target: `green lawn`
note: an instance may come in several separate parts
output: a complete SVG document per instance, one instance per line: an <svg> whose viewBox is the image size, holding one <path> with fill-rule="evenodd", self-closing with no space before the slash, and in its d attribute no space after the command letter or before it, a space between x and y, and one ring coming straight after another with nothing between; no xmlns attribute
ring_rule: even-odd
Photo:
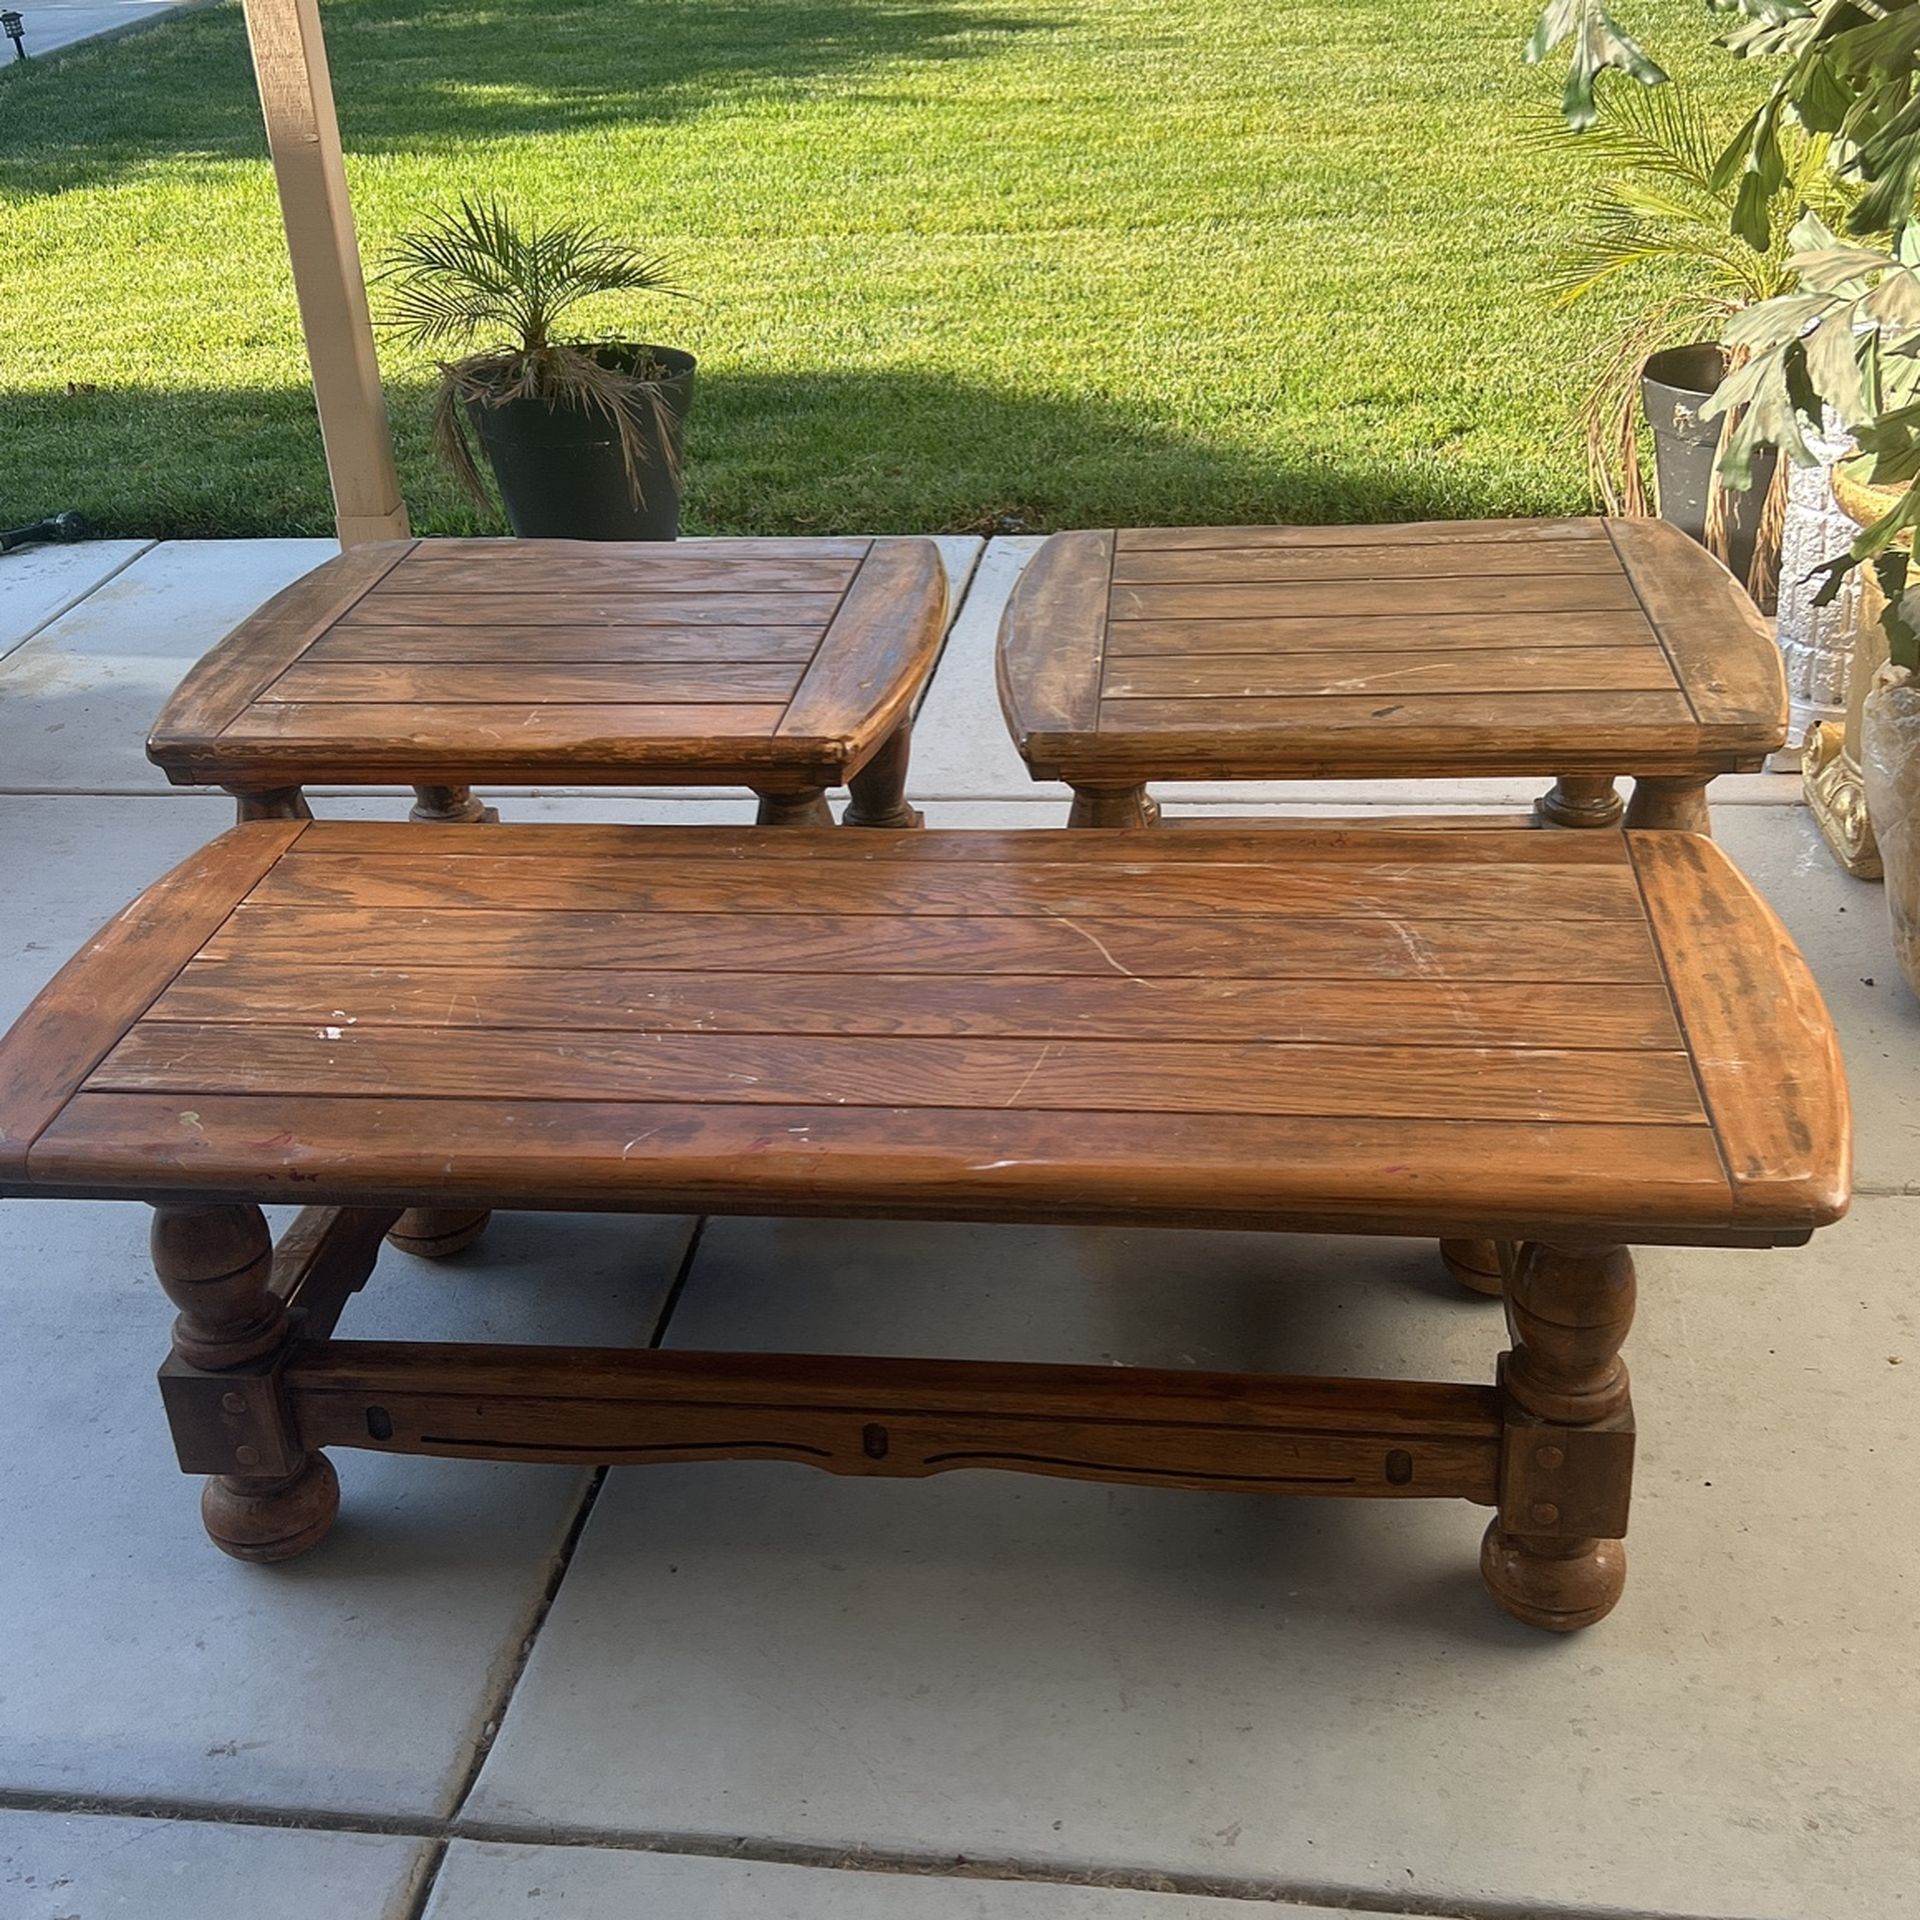
<svg viewBox="0 0 1920 1920"><path fill-rule="evenodd" d="M670 250L700 301L639 311L630 324L702 356L688 473L694 530L779 531L1046 528L1065 524L1540 513L1588 504L1569 416L1605 313L1552 313L1533 287L1583 198L1585 157L1527 148L1520 137L1550 121L1560 75L1521 67L1528 0L496 0L326 0L325 13L362 244L370 260L419 209L475 190L548 211L585 212ZM141 34L0 75L0 522L75 507L118 534L317 533L331 529L329 501L238 7L224 4ZM426 451L427 368L389 350L386 370L408 501L423 531L478 525ZM1698 0L1634 0L1631 16L1658 53L1729 101L1753 97L1762 77L1708 51Z"/></svg>

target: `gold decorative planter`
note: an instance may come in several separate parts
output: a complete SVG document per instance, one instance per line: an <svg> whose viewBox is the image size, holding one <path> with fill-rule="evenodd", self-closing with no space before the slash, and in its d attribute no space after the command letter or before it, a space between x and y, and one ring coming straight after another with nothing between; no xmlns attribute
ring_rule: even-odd
<svg viewBox="0 0 1920 1920"><path fill-rule="evenodd" d="M1886 603L1870 567L1859 572L1861 586L1844 723L1823 722L1808 732L1802 764L1805 799L1833 853L1848 872L1862 879L1881 879L1883 868L1866 802L1861 762L1862 708L1875 675L1887 659L1887 643L1880 619ZM1855 525L1864 528L1883 516L1901 496L1902 489L1872 486L1841 464L1832 469L1834 498Z"/></svg>

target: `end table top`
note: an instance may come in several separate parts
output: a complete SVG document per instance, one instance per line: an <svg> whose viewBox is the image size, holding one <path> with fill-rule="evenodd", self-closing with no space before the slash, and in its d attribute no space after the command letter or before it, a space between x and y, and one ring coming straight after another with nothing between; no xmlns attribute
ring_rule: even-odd
<svg viewBox="0 0 1920 1920"><path fill-rule="evenodd" d="M233 631L194 667L156 722L148 752L172 782L257 791L319 781L340 783L562 780L574 784L735 784L782 790L844 784L902 721L937 655L947 596L939 550L923 539L718 539L678 544L444 539L358 545L294 583Z"/></svg>
<svg viewBox="0 0 1920 1920"><path fill-rule="evenodd" d="M1001 704L1034 777L1110 786L1167 779L1548 774L1701 774L1754 769L1786 739L1784 672L1768 626L1725 568L1675 528L1654 520L1559 519L1345 526L1093 531L1053 535L1026 569L1002 623L999 657Z"/></svg>

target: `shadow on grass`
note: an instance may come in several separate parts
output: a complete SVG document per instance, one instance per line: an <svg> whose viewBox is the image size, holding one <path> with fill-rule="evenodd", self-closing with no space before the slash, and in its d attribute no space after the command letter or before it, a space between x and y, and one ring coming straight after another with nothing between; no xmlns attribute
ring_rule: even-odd
<svg viewBox="0 0 1920 1920"><path fill-rule="evenodd" d="M605 125L672 122L730 98L781 98L848 72L904 60L959 60L982 56L1013 35L1047 29L1042 13L1016 15L993 0L639 0L501 0L501 4L421 4L421 0L326 0L325 27L344 143L350 151L429 153L461 145ZM157 163L263 157L265 145L240 9L223 6L174 18L139 35L0 71L0 199L100 184Z"/></svg>
<svg viewBox="0 0 1920 1920"><path fill-rule="evenodd" d="M688 440L688 532L1042 532L1064 526L1396 520L1560 511L1565 503L1513 497L1495 476L1435 454L1416 462L1336 462L1292 442L1284 418L1271 423L1272 450L1205 440L1154 418L1147 400L1133 408L1090 397L1022 394L929 373L754 374L702 372ZM290 390L0 394L0 436L11 448L0 482L0 521L77 508L109 534L156 536L331 534L332 512L310 395ZM427 444L428 396L418 388L395 390L391 401L404 490L418 531L434 533L504 529L474 512L434 461Z"/></svg>

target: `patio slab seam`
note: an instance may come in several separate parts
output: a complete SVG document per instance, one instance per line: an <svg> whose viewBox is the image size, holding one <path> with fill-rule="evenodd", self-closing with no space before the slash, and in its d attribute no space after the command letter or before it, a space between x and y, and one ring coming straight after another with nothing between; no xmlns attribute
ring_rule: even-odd
<svg viewBox="0 0 1920 1920"><path fill-rule="evenodd" d="M128 555L108 573L89 582L87 586L52 608L35 625L0 647L0 662L5 660L76 609L160 544L150 540L141 545L137 551ZM211 5L215 0L191 0L195 5Z"/></svg>
<svg viewBox="0 0 1920 1920"><path fill-rule="evenodd" d="M554 1555L543 1590L534 1603L514 1657L489 1688L476 1709L464 1771L451 1785L445 1800L450 1831L445 1834L420 1833L412 1836L432 1843L430 1853L421 1866L407 1911L410 1920L426 1912L445 1862L449 1839L466 1836L451 1831L478 1783L494 1739L503 1724L604 1485L609 1469L603 1465L592 1474L581 1494L565 1534ZM677 1270L659 1310L647 1344L660 1347L693 1270L707 1223L705 1216L695 1219Z"/></svg>
<svg viewBox="0 0 1920 1920"><path fill-rule="evenodd" d="M1030 1861L1014 1855L956 1855L673 1832L562 1826L492 1820L416 1819L200 1801L23 1791L0 1788L0 1810L410 1839L435 1843L444 1851L452 1842L662 1855L838 1871L895 1874L904 1879L936 1879L1160 1894L1372 1915L1381 1920L1748 1920L1742 1914L1552 1901L1530 1897L1477 1900L1289 1878L1106 1867L1096 1863ZM439 1861L417 1881L416 1913L430 1899Z"/></svg>

